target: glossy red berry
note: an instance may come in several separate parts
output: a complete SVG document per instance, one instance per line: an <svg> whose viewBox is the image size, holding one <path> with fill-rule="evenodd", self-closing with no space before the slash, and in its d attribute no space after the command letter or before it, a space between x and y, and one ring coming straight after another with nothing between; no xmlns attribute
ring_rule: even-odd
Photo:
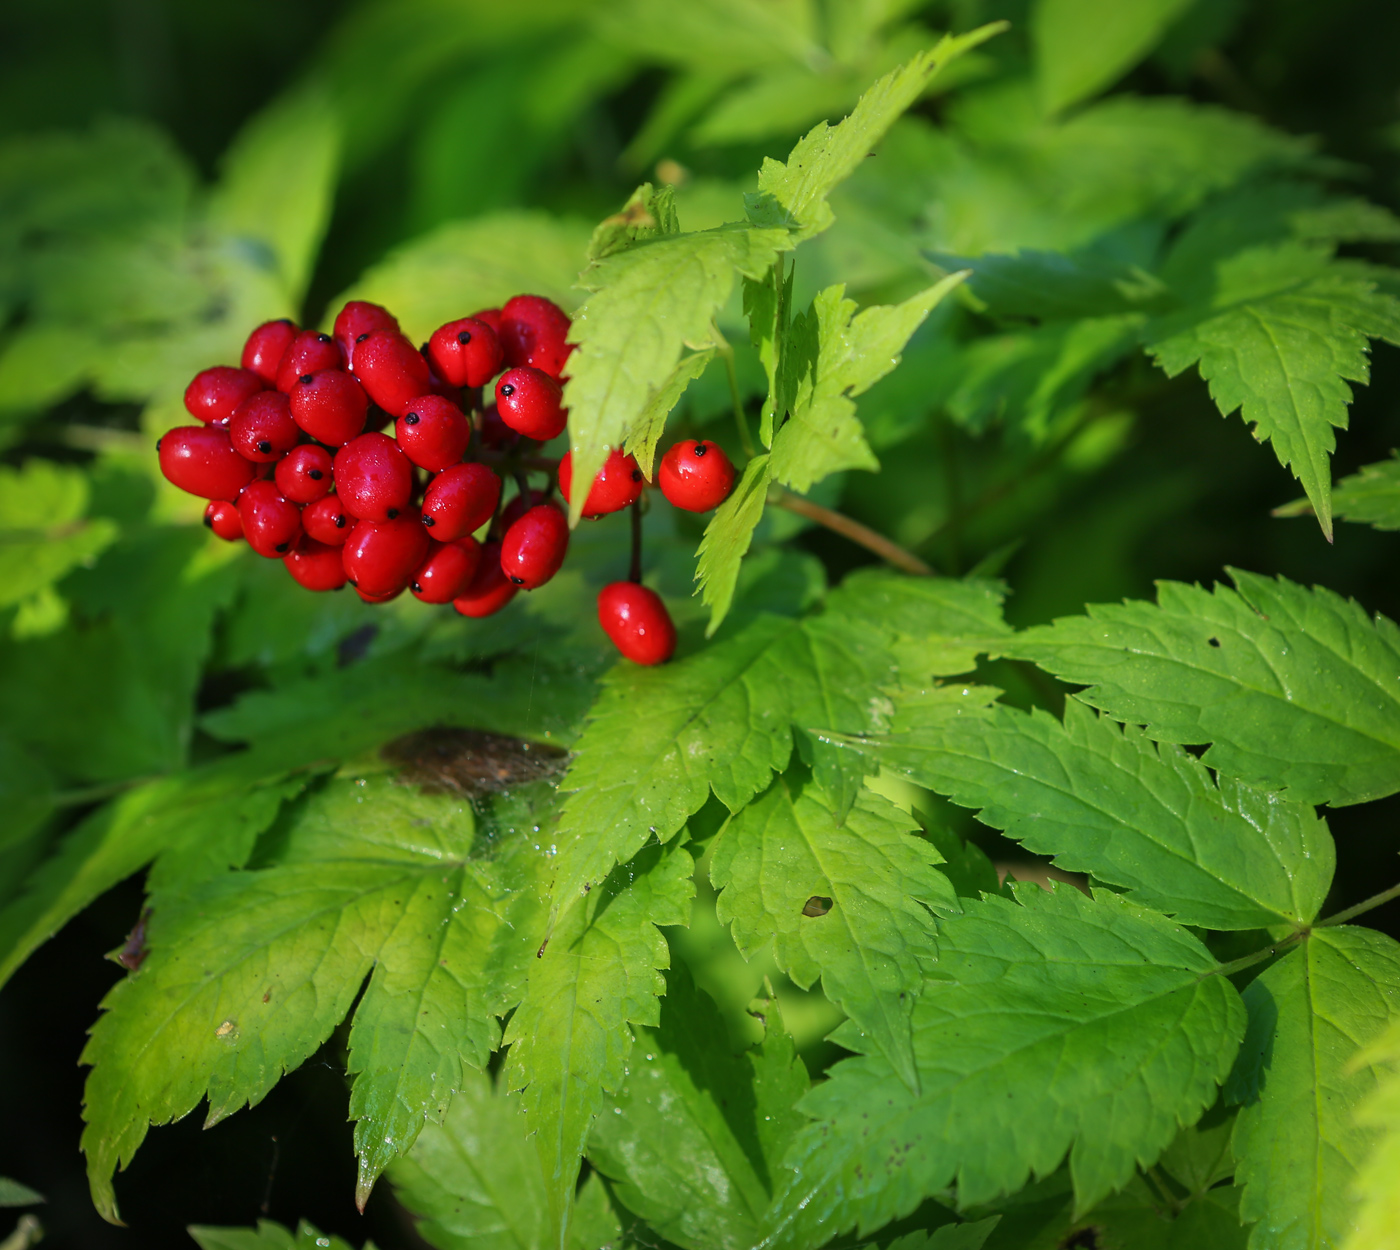
<svg viewBox="0 0 1400 1250"><path fill-rule="evenodd" d="M502 327L502 310L498 308L482 309L469 315L471 319L483 322L489 326L496 335L499 341Z"/></svg>
<svg viewBox="0 0 1400 1250"><path fill-rule="evenodd" d="M274 479L279 489L286 498L298 504L310 504L329 494L333 481L332 458L326 448L313 444L304 444L293 449L276 464Z"/></svg>
<svg viewBox="0 0 1400 1250"><path fill-rule="evenodd" d="M356 592L360 599L367 604L378 605L389 602L399 597L405 588L401 587L384 595L370 595L356 587Z"/></svg>
<svg viewBox="0 0 1400 1250"><path fill-rule="evenodd" d="M515 584L527 590L535 589L549 581L561 566L566 555L569 535L567 521L562 511L554 504L540 504L528 510L506 530L502 543L501 566L507 577Z"/></svg>
<svg viewBox="0 0 1400 1250"><path fill-rule="evenodd" d="M475 575L464 591L453 600L453 606L458 613L471 618L483 618L500 611L514 598L519 589L503 572L500 561L501 544L489 541L482 546L481 555Z"/></svg>
<svg viewBox="0 0 1400 1250"><path fill-rule="evenodd" d="M663 457L658 472L658 483L665 498L676 507L693 512L704 512L716 507L726 499L732 491L736 480L736 471L723 450L711 441L686 440L672 446Z"/></svg>
<svg viewBox="0 0 1400 1250"><path fill-rule="evenodd" d="M317 541L329 546L339 547L345 543L356 522L345 510L337 496L328 495L304 507L302 514L302 525L306 534Z"/></svg>
<svg viewBox="0 0 1400 1250"><path fill-rule="evenodd" d="M251 370L222 366L201 370L185 390L184 403L190 414L206 424L227 425L237 408L250 397L264 389L264 380Z"/></svg>
<svg viewBox="0 0 1400 1250"><path fill-rule="evenodd" d="M496 384L495 393L499 414L504 423L520 434L541 441L546 441L561 434L567 422L567 410L562 407L562 386L554 378L538 369L528 366L509 369Z"/></svg>
<svg viewBox="0 0 1400 1250"><path fill-rule="evenodd" d="M598 618L604 631L625 658L642 665L656 665L669 660L674 653L677 639L675 627L663 602L657 594L644 586L625 581L611 583L603 588L598 597Z"/></svg>
<svg viewBox="0 0 1400 1250"><path fill-rule="evenodd" d="M157 444L160 467L165 477L181 490L206 499L233 501L255 476L255 466L234 449L226 429L218 426L177 427L163 435Z"/></svg>
<svg viewBox="0 0 1400 1250"><path fill-rule="evenodd" d="M418 467L435 472L445 470L461 462L470 439L471 429L470 422L460 408L441 396L429 394L416 398L410 411L399 418L396 424L396 440L405 455Z"/></svg>
<svg viewBox="0 0 1400 1250"><path fill-rule="evenodd" d="M608 457L589 491L582 510L582 517L592 517L605 515L627 508L639 498L644 488L644 477L635 458L615 449ZM561 492L566 501L571 501L572 477L572 454L567 451L558 466L558 478Z"/></svg>
<svg viewBox="0 0 1400 1250"><path fill-rule="evenodd" d="M512 366L528 366L539 369L555 378L560 378L572 347L566 342L571 323L568 315L549 299L533 295L520 295L508 300L501 310L501 322L498 334L506 362Z"/></svg>
<svg viewBox="0 0 1400 1250"><path fill-rule="evenodd" d="M469 317L447 323L434 332L429 341L429 357L432 367L441 378L455 386L481 387L500 371L503 359L502 349L494 329L484 321Z"/></svg>
<svg viewBox="0 0 1400 1250"><path fill-rule="evenodd" d="M425 560L431 542L415 510L400 513L396 519L380 523L361 521L355 526L343 548L344 568L351 581L363 595L374 597L393 595L404 589Z"/></svg>
<svg viewBox="0 0 1400 1250"><path fill-rule="evenodd" d="M247 399L238 407L229 423L229 435L234 448L245 458L256 463L274 463L301 442L302 431L291 416L287 397L278 391L262 390Z"/></svg>
<svg viewBox="0 0 1400 1250"><path fill-rule="evenodd" d="M263 323L250 334L244 345L241 362L244 369L253 371L270 387L275 386L279 367L288 348L298 333L298 327L289 319L280 319Z"/></svg>
<svg viewBox="0 0 1400 1250"><path fill-rule="evenodd" d="M308 330L298 333L292 341L278 366L276 388L285 393L290 393L300 378L325 370L337 370L345 368L344 359L340 347L331 336Z"/></svg>
<svg viewBox="0 0 1400 1250"><path fill-rule="evenodd" d="M238 510L245 537L255 552L270 559L286 555L302 532L300 508L284 497L272 481L259 481L251 482L239 497Z"/></svg>
<svg viewBox="0 0 1400 1250"><path fill-rule="evenodd" d="M333 325L333 335L345 356L347 367L354 371L354 346L376 330L384 330L396 333L401 329L397 320L386 308L366 301L349 301L338 314Z"/></svg>
<svg viewBox="0 0 1400 1250"><path fill-rule="evenodd" d="M412 497L414 484L412 465L393 439L382 433L372 432L358 436L335 454L333 465L337 494L346 510L359 520L379 523L391 521L407 508Z"/></svg>
<svg viewBox="0 0 1400 1250"><path fill-rule="evenodd" d="M413 400L431 391L431 377L427 362L410 341L401 334L386 330L377 330L355 345L355 374L372 400L381 408L395 417L401 416L409 410Z"/></svg>
<svg viewBox="0 0 1400 1250"><path fill-rule="evenodd" d="M317 592L339 590L347 581L340 547L323 544L303 534L282 560L294 580L306 589Z"/></svg>
<svg viewBox="0 0 1400 1250"><path fill-rule="evenodd" d="M209 528L221 539L231 542L243 538L242 524L235 504L227 501L209 501L204 513L203 520L204 525Z"/></svg>
<svg viewBox="0 0 1400 1250"><path fill-rule="evenodd" d="M471 534L494 515L501 493L501 480L492 470L478 463L466 463L453 466L436 475L425 489L422 510L423 524L430 529L432 537L441 542L450 542Z"/></svg>
<svg viewBox="0 0 1400 1250"><path fill-rule="evenodd" d="M531 508L543 504L548 497L545 491L532 489L525 495L517 493L501 511L498 529L503 533L507 530Z"/></svg>
<svg viewBox="0 0 1400 1250"><path fill-rule="evenodd" d="M358 381L349 373L340 369L328 369L299 378L289 394L291 417L310 436L331 446L343 446L364 431L369 405L368 398Z"/></svg>
<svg viewBox="0 0 1400 1250"><path fill-rule="evenodd" d="M427 557L414 574L409 587L413 595L421 601L433 604L446 604L462 594L473 579L481 558L481 547L471 535L451 543L432 543Z"/></svg>

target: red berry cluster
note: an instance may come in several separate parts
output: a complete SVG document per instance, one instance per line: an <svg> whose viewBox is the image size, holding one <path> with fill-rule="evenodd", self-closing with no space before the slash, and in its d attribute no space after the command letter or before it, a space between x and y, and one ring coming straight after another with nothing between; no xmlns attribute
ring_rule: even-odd
<svg viewBox="0 0 1400 1250"><path fill-rule="evenodd" d="M570 352L568 315L546 298L524 295L439 327L421 348L414 348L386 308L356 300L342 307L330 335L300 329L288 319L264 323L248 337L239 367L217 366L198 373L185 392L185 406L202 424L170 430L157 444L162 472L177 487L208 500L204 523L226 541L244 539L261 556L281 559L296 582L312 591L340 590L348 581L365 602L384 603L408 590L424 603L451 604L466 617L484 617L502 609L518 592L543 586L559 570L568 548L566 513L543 492L528 488L532 447L562 434L567 422L560 383ZM599 622L623 654L641 664L668 660L675 647L675 629L660 598L633 580L607 585L599 596ZM678 507L702 512L720 503L732 489L735 471L717 445L690 440L670 448L657 474L663 494ZM589 492L582 514L600 516L636 504L646 484L635 459L614 450ZM486 461L514 474L521 491L502 509L502 477ZM571 488L571 456L558 464L559 487L566 502ZM482 408L482 388L494 381L495 404Z"/></svg>

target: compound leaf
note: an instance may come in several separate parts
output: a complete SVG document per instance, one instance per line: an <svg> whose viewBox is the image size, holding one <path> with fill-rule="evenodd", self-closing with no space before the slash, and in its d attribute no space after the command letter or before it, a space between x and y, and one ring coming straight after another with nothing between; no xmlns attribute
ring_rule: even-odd
<svg viewBox="0 0 1400 1250"><path fill-rule="evenodd" d="M570 1209L585 1142L606 1095L621 1088L634 1041L630 1025L655 1025L665 983L659 970L670 966L667 944L656 925L688 924L694 888L691 855L674 845L648 849L592 889L583 906L567 909L530 968L526 995L512 1018L504 1040L511 1046L505 1071L510 1090L524 1090L525 1116L543 1172L552 1247L563 1247L571 1221Z"/></svg>
<svg viewBox="0 0 1400 1250"><path fill-rule="evenodd" d="M1246 1020L1238 995L1199 940L1166 920L1107 892L1090 899L1065 885L1048 892L1027 885L1017 890L1019 905L1002 898L965 901L966 913L940 924L937 979L927 980L913 1010L914 1048L922 1090L911 1092L881 1055L868 1054L836 1064L829 1080L804 1098L801 1108L817 1120L802 1132L786 1160L789 1175L771 1210L767 1246L815 1245L835 1231L858 1226L863 1236L957 1181L959 1203L967 1207L1018 1190L1032 1174L1048 1176L1068 1153L1078 1209L1085 1210L1129 1180L1137 1164L1149 1164L1211 1100L1233 1061ZM856 1050L865 1047L848 1024L835 1037Z"/></svg>
<svg viewBox="0 0 1400 1250"><path fill-rule="evenodd" d="M1354 1108L1377 1089L1382 1071L1363 1054L1400 1017L1400 945L1373 930L1344 926L1317 929L1297 948L1256 978L1243 992L1250 1023L1226 1096L1241 1104L1232 1139L1237 1165L1236 1182L1244 1187L1240 1218L1254 1224L1249 1243L1253 1250L1303 1250L1338 1246L1355 1225L1356 1212L1351 1193L1366 1154L1380 1136L1374 1127L1356 1122Z"/></svg>
<svg viewBox="0 0 1400 1250"><path fill-rule="evenodd" d="M712 852L711 881L718 890L717 913L747 960L772 942L780 968L806 989L820 977L825 995L844 1011L910 1088L918 1087L909 1021L914 999L937 955L932 909L945 914L961 910L950 882L932 866L942 858L930 843L912 835L918 825L888 800L867 790L861 793L842 824L821 789L790 774L776 779L767 792L737 812L723 827Z"/></svg>
<svg viewBox="0 0 1400 1250"><path fill-rule="evenodd" d="M881 763L967 807L981 808L980 819L1069 871L1082 872L1129 890L1138 902L1173 915L1181 923L1217 929L1248 929L1280 924L1308 924L1315 918L1331 884L1336 851L1327 828L1310 807L1224 779L1218 788L1203 764L1177 746L1154 744L1134 726L1124 730L1070 698L1062 723L1040 710L1027 714L1001 706L993 717L945 717L914 730L870 739L865 748Z"/></svg>
<svg viewBox="0 0 1400 1250"><path fill-rule="evenodd" d="M1230 570L1237 588L1204 589L1173 582L1159 582L1157 605L1135 600L1116 605L1091 605L1088 614L1024 631L1005 652L1041 665L1064 680L1090 687L1078 696L1118 720L1145 725L1150 736L1166 743L1211 744L1202 762L1263 789L1287 788L1289 799L1338 806L1383 797L1400 789L1400 630L1384 616L1368 617L1359 605L1327 590Z"/></svg>

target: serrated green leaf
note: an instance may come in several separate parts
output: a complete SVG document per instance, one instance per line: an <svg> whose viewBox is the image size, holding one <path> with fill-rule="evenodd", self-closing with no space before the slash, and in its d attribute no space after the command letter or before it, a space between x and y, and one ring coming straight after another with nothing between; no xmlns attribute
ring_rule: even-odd
<svg viewBox="0 0 1400 1250"><path fill-rule="evenodd" d="M1085 252L1071 254L1026 249L1011 255L987 254L972 258L931 251L929 258L946 270L969 270L969 288L997 316L1057 319L1115 316L1149 309L1168 294L1162 282L1140 266L1114 257Z"/></svg>
<svg viewBox="0 0 1400 1250"><path fill-rule="evenodd" d="M683 964L669 971L658 1027L639 1029L626 1080L594 1122L588 1148L589 1162L615 1182L619 1201L669 1241L688 1250L748 1250L757 1239L761 1217L770 1199L771 1175L787 1142L765 1133L777 1118L790 1133L795 1127L793 1105L808 1086L806 1074L776 1016L761 1047L744 1055L732 1055L716 1041L727 1027L709 997L695 987Z"/></svg>
<svg viewBox="0 0 1400 1250"><path fill-rule="evenodd" d="M577 346L570 359L564 402L570 411L570 434L574 474L591 481L611 450L622 445L671 378L685 348L702 349L714 341L713 319L731 294L736 276L761 277L788 242L786 230L730 225L703 232L667 235L644 241L589 265L579 282L590 294L575 315L571 339ZM571 506L571 521L576 523L585 497L579 492Z"/></svg>
<svg viewBox="0 0 1400 1250"><path fill-rule="evenodd" d="M32 458L19 470L0 466L0 608L17 603L51 585L76 565L92 563L117 537L117 526L107 518L84 519L88 504L88 479L79 470Z"/></svg>
<svg viewBox="0 0 1400 1250"><path fill-rule="evenodd" d="M339 163L340 135L338 119L329 99L314 88L287 95L259 113L245 126L223 158L221 179L210 205L210 223L246 252L250 263L269 268L276 276L290 308L299 307L329 220Z"/></svg>
<svg viewBox="0 0 1400 1250"><path fill-rule="evenodd" d="M1376 529L1388 531L1400 529L1400 452L1392 451L1392 459L1363 466L1354 474L1342 480L1332 490L1331 502L1334 516L1339 519L1372 525ZM1283 517L1303 515L1313 510L1307 499L1301 499L1274 510L1273 515Z"/></svg>
<svg viewBox="0 0 1400 1250"><path fill-rule="evenodd" d="M944 36L937 45L882 78L863 94L850 115L834 127L819 122L792 150L786 163L766 158L759 174L757 191L746 197L750 222L759 227L784 227L792 232L793 245L827 229L835 218L826 199L834 188L851 175L898 118L920 97L932 77L944 66L1004 30L1004 23L992 23L961 36Z"/></svg>
<svg viewBox="0 0 1400 1250"><path fill-rule="evenodd" d="M636 457L646 478L652 479L656 445L664 432L667 418L687 387L704 372L714 357L715 348L705 348L684 357L653 395L628 434L624 446L625 452Z"/></svg>
<svg viewBox="0 0 1400 1250"><path fill-rule="evenodd" d="M148 923L148 959L108 994L82 1059L93 1067L86 1086L84 1144L94 1202L105 1217L116 1218L111 1172L128 1164L150 1126L181 1117L207 1096L209 1125L262 1098L283 1073L309 1057L345 1015L371 976L351 1032L352 1103L379 1140L372 1144L360 1133L362 1198L384 1161L411 1145L426 1120L440 1115L462 1065L482 1065L499 1035L495 1017L513 1005L528 954L529 911L537 901L530 882L543 859L521 838L515 855L496 863L470 860L475 823L466 800L421 794L381 777L334 780L304 805L288 830L279 861L268 867L216 876L195 889L161 898Z"/></svg>
<svg viewBox="0 0 1400 1250"><path fill-rule="evenodd" d="M908 1234L890 1243L889 1250L981 1250L1000 1221L1000 1215L973 1222L948 1224L928 1232L917 1232Z"/></svg>
<svg viewBox="0 0 1400 1250"><path fill-rule="evenodd" d="M912 835L918 825L886 799L867 791L861 794L842 825L826 795L796 776L779 777L767 792L737 812L723 827L712 852L711 881L719 892L716 916L729 927L739 950L748 960L772 943L779 967L804 989L820 978L826 996L844 1011L909 1088L919 1088L909 1024L914 999L937 955L934 912L949 914L961 910L950 882L932 866L942 860L931 843Z"/></svg>
<svg viewBox="0 0 1400 1250"><path fill-rule="evenodd" d="M1035 0L1029 28L1035 49L1038 87L1046 109L1053 113L1088 97L1106 87L1146 56L1176 18L1189 8L1192 0L1137 0L1125 5L1113 0Z"/></svg>
<svg viewBox="0 0 1400 1250"><path fill-rule="evenodd" d="M704 605L710 608L710 618L705 636L712 637L724 620L732 603L742 561L750 546L755 528L762 517L770 483L769 458L765 453L750 460L733 492L715 512L707 526L697 553L698 561L695 576Z"/></svg>
<svg viewBox="0 0 1400 1250"><path fill-rule="evenodd" d="M1167 743L1212 744L1202 759L1206 765L1265 789L1286 788L1290 799L1339 806L1385 796L1400 790L1400 630L1384 616L1369 617L1360 606L1329 591L1230 569L1237 589L1219 586L1212 592L1175 582L1159 582L1157 605L1135 600L1116 605L1090 605L1088 616L1067 618L1019 634L1005 653L1037 663L1066 681L1089 686L1079 697L1119 720L1144 725L1151 737Z"/></svg>
<svg viewBox="0 0 1400 1250"><path fill-rule="evenodd" d="M1332 533L1330 456L1335 447L1334 427L1345 428L1352 392L1348 382L1368 382L1370 337L1400 344L1400 300L1380 291L1365 270L1339 262L1327 266L1314 248L1285 246L1247 251L1217 265L1216 291L1208 309L1194 315L1184 328L1166 322L1149 338L1148 351L1171 378L1196 364L1223 416L1238 411L1260 441L1271 441L1278 458L1302 484L1329 541Z"/></svg>
<svg viewBox="0 0 1400 1250"><path fill-rule="evenodd" d="M1077 1206L1084 1210L1129 1180L1137 1163L1149 1163L1212 1100L1234 1057L1246 1021L1238 995L1203 946L1186 931L1114 895L1099 893L1093 901L1065 886L1047 892L1030 885L1018 890L1019 905L997 898L966 902L966 915L944 921L939 932L939 980L928 980L913 1009L914 1042L922 1093L912 1094L881 1056L842 1061L802 1105L818 1121L803 1131L788 1157L789 1179L775 1201L764 1247L812 1245L841 1229L874 1230L957 1180L959 1202L969 1206L1019 1189L1031 1175L1052 1172L1068 1150ZM859 1041L845 1025L836 1038L849 1046Z"/></svg>
<svg viewBox="0 0 1400 1250"><path fill-rule="evenodd" d="M1218 788L1202 763L1179 747L1154 745L1138 728L1124 730L1070 698L1062 722L1039 710L1028 715L1000 706L994 718L951 717L912 732L871 738L865 748L881 763L965 806L982 809L978 818L1068 871L1089 873L1103 881L1128 889L1137 902L1174 916L1181 923L1216 929L1254 929L1278 924L1305 925L1315 919L1331 885L1336 850L1326 826L1309 807L1224 779Z"/></svg>
<svg viewBox="0 0 1400 1250"><path fill-rule="evenodd" d="M669 966L669 949L656 925L687 924L694 891L692 859L684 849L674 846L649 848L594 887L583 905L567 910L532 964L525 998L512 1017L504 1040L511 1047L505 1072L510 1090L523 1090L525 1113L543 1173L550 1222L548 1245L565 1247L579 1163L593 1120L603 1105L605 1094L620 1089L634 1041L630 1025L656 1025L659 997L666 988L659 970Z"/></svg>
<svg viewBox="0 0 1400 1250"><path fill-rule="evenodd" d="M1379 1040L1357 1059L1376 1069L1378 1087L1356 1108L1357 1125L1374 1133L1374 1146L1358 1170L1353 1192L1359 1202L1354 1228L1345 1242L1345 1250L1385 1250L1400 1237L1400 1191L1393 1182L1400 1171L1400 1086L1400 1026L1392 1026Z"/></svg>
<svg viewBox="0 0 1400 1250"><path fill-rule="evenodd" d="M879 469L865 438L852 400L897 366L905 344L929 313L967 275L953 274L899 305L869 307L857 313L855 302L844 299L844 286L831 287L816 296L810 311L794 320L780 349L781 370L795 376L787 409L774 415L775 429L768 472L771 478L804 493L816 482L842 469Z"/></svg>
<svg viewBox="0 0 1400 1250"><path fill-rule="evenodd" d="M1236 1167L1230 1143L1236 1116L1218 1104L1196 1124L1182 1130L1175 1140L1163 1153L1159 1161L1161 1168L1179 1182L1191 1198L1199 1197L1221 1182L1233 1176Z"/></svg>
<svg viewBox="0 0 1400 1250"><path fill-rule="evenodd" d="M644 183L636 189L619 212L603 220L593 231L587 251L587 259L590 263L599 261L616 252L623 251L639 242L680 232L673 187L665 186L658 190L650 183Z"/></svg>
<svg viewBox="0 0 1400 1250"><path fill-rule="evenodd" d="M315 1226L304 1220L299 1223L295 1235L275 1221L259 1220L255 1228L220 1227L191 1225L187 1230L192 1238L202 1250L352 1250L351 1245L339 1237L323 1235ZM362 1250L374 1250L373 1242L366 1242Z"/></svg>
<svg viewBox="0 0 1400 1250"><path fill-rule="evenodd" d="M549 1250L546 1191L538 1157L529 1138L519 1099L507 1097L486 1074L467 1071L441 1125L428 1124L408 1154L389 1169L396 1196L418 1219L417 1232L439 1250ZM616 1239L621 1231L598 1176L589 1176L577 1198L569 1250L595 1250Z"/></svg>
<svg viewBox="0 0 1400 1250"><path fill-rule="evenodd" d="M1377 1088L1382 1071L1362 1055L1400 1015L1400 946L1374 930L1346 926L1316 929L1302 944L1251 982L1244 993L1250 1024L1226 1095L1241 1104L1233 1136L1237 1183L1244 1187L1240 1218L1254 1224L1249 1241L1252 1250L1306 1250L1338 1246L1355 1227L1357 1214L1351 1195L1359 1169L1379 1133L1354 1121L1354 1109Z"/></svg>

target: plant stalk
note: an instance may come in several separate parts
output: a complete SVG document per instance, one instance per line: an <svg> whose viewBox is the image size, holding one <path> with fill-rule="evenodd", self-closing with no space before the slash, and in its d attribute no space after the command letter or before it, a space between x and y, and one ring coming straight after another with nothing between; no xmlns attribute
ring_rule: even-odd
<svg viewBox="0 0 1400 1250"><path fill-rule="evenodd" d="M936 570L911 552L867 526L846 515L816 503L777 485L769 488L768 502L815 522L857 543L897 568L915 575L936 576Z"/></svg>
<svg viewBox="0 0 1400 1250"><path fill-rule="evenodd" d="M752 459L756 453L748 426L738 382L733 348L716 325L712 327L716 349L724 362L738 434L744 454L747 459Z"/></svg>

